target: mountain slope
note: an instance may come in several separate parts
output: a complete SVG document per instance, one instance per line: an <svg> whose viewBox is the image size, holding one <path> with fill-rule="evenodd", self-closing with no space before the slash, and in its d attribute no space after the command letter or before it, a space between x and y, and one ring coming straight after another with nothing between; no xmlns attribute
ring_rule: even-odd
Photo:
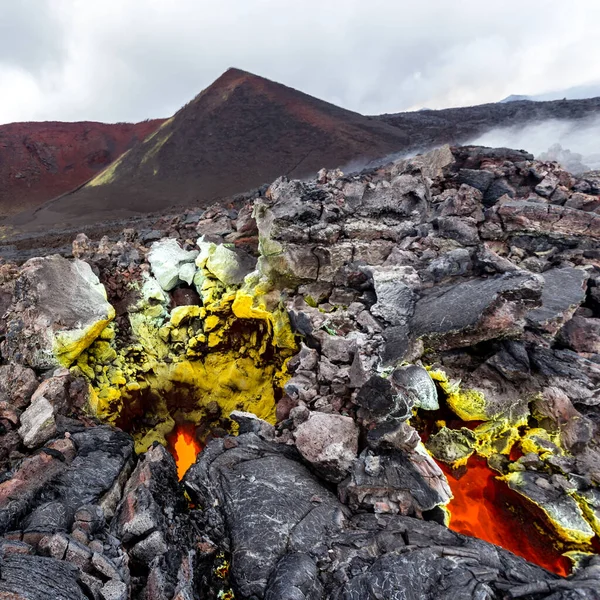
<svg viewBox="0 0 600 600"><path fill-rule="evenodd" d="M155 120L132 124L123 123L109 124L90 122L69 123L53 122L31 123L14 123L0 126L0 217L33 208L88 181L134 144L156 130L162 121Z"/></svg>
<svg viewBox="0 0 600 600"><path fill-rule="evenodd" d="M460 144L468 142L495 128L518 126L551 120L583 120L600 115L600 98L579 100L561 100L542 102L525 100L438 110L429 110L381 115L375 118L398 128L411 140L410 149L415 150L427 149L443 143Z"/></svg>
<svg viewBox="0 0 600 600"><path fill-rule="evenodd" d="M314 173L322 167L336 167L357 159L381 157L405 147L410 141L402 131L377 119L364 117L271 81L236 69L230 69L143 142L130 150L96 178L80 189L54 201L32 215L21 215L15 223L28 226L49 226L66 221L75 224L111 217L124 217L142 212L157 211L173 205L206 205L217 199L252 189L283 175L302 177Z"/></svg>

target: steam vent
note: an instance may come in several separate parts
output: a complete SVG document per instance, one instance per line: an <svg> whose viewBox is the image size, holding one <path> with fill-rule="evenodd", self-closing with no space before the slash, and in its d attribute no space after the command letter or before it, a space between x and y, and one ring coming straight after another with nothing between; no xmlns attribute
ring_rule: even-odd
<svg viewBox="0 0 600 600"><path fill-rule="evenodd" d="M269 186L211 207L129 221L121 232L95 241L80 232L66 251L0 264L1 345L0 406L0 600L215 600L219 599L312 600L600 599L600 173L575 176L519 150L445 146L429 153L349 175L324 169L310 181L278 179Z"/></svg>

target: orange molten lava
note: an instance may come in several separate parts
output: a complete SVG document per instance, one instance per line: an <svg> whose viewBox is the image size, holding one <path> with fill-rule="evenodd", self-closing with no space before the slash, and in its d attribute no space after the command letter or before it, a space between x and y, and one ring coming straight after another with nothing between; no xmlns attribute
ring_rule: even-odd
<svg viewBox="0 0 600 600"><path fill-rule="evenodd" d="M568 575L570 570L570 561L561 555L555 541L542 523L538 521L522 506L518 496L502 482L495 479L496 474L487 465L486 460L476 457L471 457L466 474L457 480L446 465L440 464L446 474L454 497L448 507L451 513L449 529L488 541L562 576Z"/></svg>
<svg viewBox="0 0 600 600"><path fill-rule="evenodd" d="M178 479L181 480L189 468L195 463L197 455L203 449L195 437L195 428L193 424L185 423L176 426L170 446L170 450L176 462L177 466Z"/></svg>

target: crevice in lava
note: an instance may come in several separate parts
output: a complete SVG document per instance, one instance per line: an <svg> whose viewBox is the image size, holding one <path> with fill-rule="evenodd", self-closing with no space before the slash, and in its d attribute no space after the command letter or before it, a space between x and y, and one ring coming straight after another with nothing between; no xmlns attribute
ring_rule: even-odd
<svg viewBox="0 0 600 600"><path fill-rule="evenodd" d="M572 570L569 553L590 552L598 545L597 535L587 545L561 539L559 526L551 522L545 512L531 500L511 489L503 479L508 474L518 472L521 460L532 460L533 451L540 451L529 439L539 430L538 419L530 415L524 423L516 423L512 433L490 427L486 421L463 421L453 411L448 401L448 390L437 380L436 385L441 402L438 411L417 410L411 421L447 477L454 498L446 505L449 513L448 526L455 531L482 539L504 548L555 573L565 576ZM429 441L443 430L469 431L476 435L486 435L499 431L500 438L482 446L473 439L473 450L471 454L453 463L436 455L435 447ZM499 452L488 453L487 448L498 448Z"/></svg>

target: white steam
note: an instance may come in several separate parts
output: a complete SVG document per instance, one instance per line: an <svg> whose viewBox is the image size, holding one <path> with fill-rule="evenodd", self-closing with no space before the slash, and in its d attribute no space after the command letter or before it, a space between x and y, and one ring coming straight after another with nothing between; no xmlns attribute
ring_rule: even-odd
<svg viewBox="0 0 600 600"><path fill-rule="evenodd" d="M525 125L516 125L512 127L494 129L469 142L470 144L494 147L506 147L516 149L523 149L531 153L540 160L550 160L559 162L564 168L574 173L579 173L591 170L600 170L600 115L590 119L572 120L551 120Z"/></svg>

